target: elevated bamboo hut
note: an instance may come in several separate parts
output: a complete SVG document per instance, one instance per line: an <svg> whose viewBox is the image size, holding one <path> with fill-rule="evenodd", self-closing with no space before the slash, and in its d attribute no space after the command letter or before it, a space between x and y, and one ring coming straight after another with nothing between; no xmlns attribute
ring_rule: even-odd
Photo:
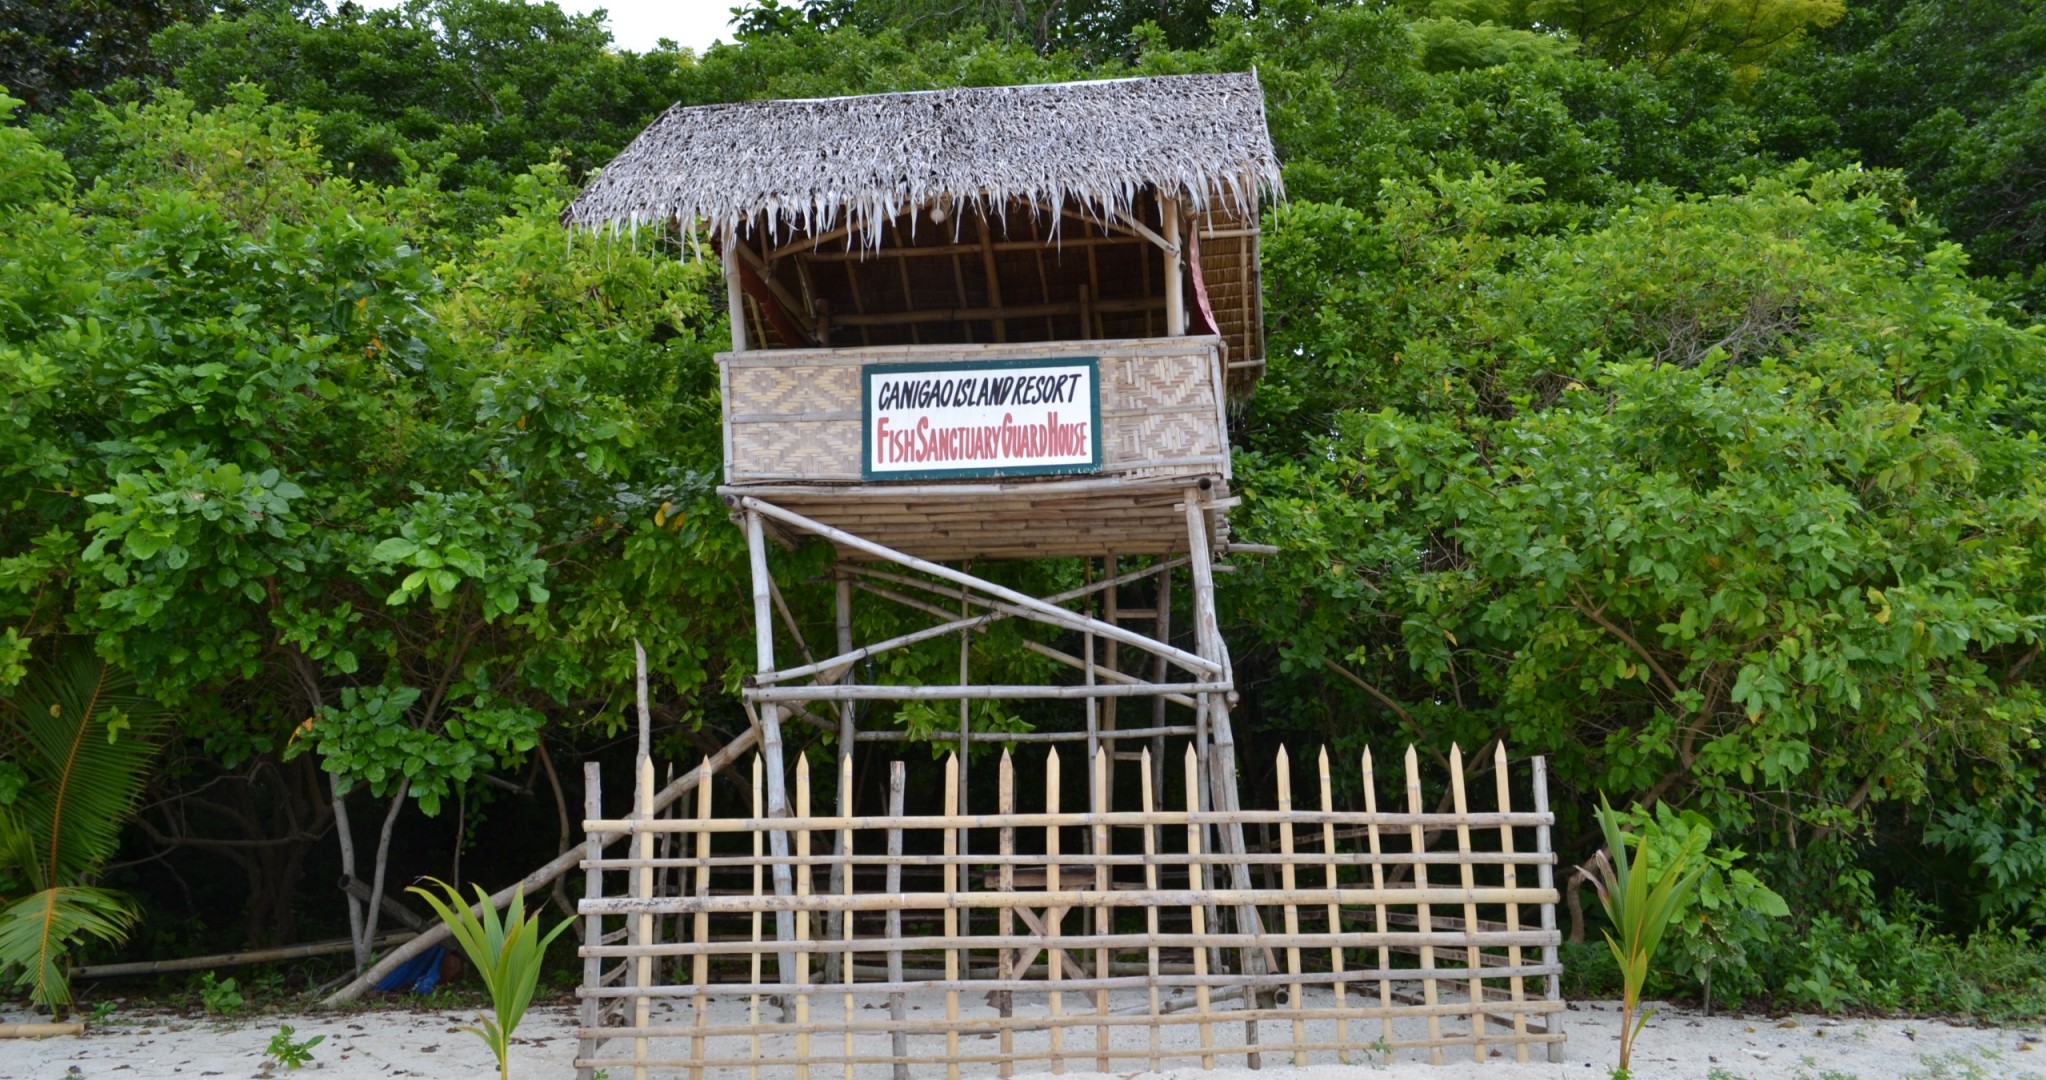
<svg viewBox="0 0 2046 1080"><path fill-rule="evenodd" d="M652 123L563 213L564 223L584 229L665 228L691 235L723 260L733 345L718 356L724 413L724 499L746 532L752 563L758 668L742 692L759 721L769 817L787 816L779 721L835 708L840 750L902 732L854 730L855 700L958 700L958 742L1015 738L970 732L969 699L1070 699L1084 705L1085 731L1036 733L1023 741L1085 741L1094 811L1114 804L1113 763L1139 760L1117 741L1149 745L1159 791L1168 736L1195 747L1202 810L1238 810L1229 710L1236 697L1229 655L1215 622L1213 575L1230 542L1228 407L1248 394L1265 365L1258 283L1259 206L1281 188L1256 76L1233 73L673 108ZM769 572L770 539L792 543L810 534L838 547L836 654L783 668L776 662L777 608L792 642L809 652ZM966 636L992 618L1029 618L1079 635L1082 655L1031 645L1079 672L1077 683L1020 686L972 682ZM956 686L860 684L861 661L878 653L953 634L962 640ZM1053 597L1028 597L970 572L988 559L1079 557L1101 570L1086 587ZM849 613L854 588L938 617L936 626L856 648ZM1171 579L1181 567L1192 588L1192 648L1171 645ZM792 896L786 833L771 832L776 894ZM1213 851L1245 855L1242 824L1213 825ZM1147 698L1137 726L1116 726L1115 701ZM1155 581L1141 610L1118 604L1120 588ZM1238 932L1261 933L1254 906L1234 910ZM1251 889L1247 860L1223 870L1237 891ZM1243 949L1245 971L1264 971L1263 950ZM963 755L955 809L968 813ZM783 913L777 940L796 941Z"/></svg>
<svg viewBox="0 0 2046 1080"><path fill-rule="evenodd" d="M566 210L564 222L585 228L678 227L704 232L728 269L734 350L719 357L724 385L727 494L762 498L899 550L934 559L1159 553L1188 550L1179 489L1192 481L1221 499L1229 474L1225 409L1248 392L1265 363L1257 275L1259 198L1278 191L1279 175L1254 74L1169 77L674 108L655 121ZM983 430L999 417L953 409L930 417L964 445L906 446L875 438L863 377L884 364L934 380L993 374L1003 363L1046 372L1079 357L1092 360L1090 393L1100 412L1065 455L1009 453Z"/></svg>

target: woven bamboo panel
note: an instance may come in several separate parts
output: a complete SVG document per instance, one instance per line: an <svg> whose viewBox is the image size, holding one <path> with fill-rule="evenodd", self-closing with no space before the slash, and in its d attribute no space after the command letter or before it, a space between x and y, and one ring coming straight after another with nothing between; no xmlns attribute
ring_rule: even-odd
<svg viewBox="0 0 2046 1080"><path fill-rule="evenodd" d="M1218 207L1213 215L1201 220L1200 265L1209 300L1230 364L1226 381L1232 398L1247 395L1263 372L1264 347L1261 299L1259 288L1259 243L1257 219L1236 216L1230 207Z"/></svg>
<svg viewBox="0 0 2046 1080"><path fill-rule="evenodd" d="M866 363L961 361L1096 356L1100 358L1103 464L1108 473L1141 466L1150 475L1200 475L1227 475L1226 440L1214 383L1215 339L1181 338L1108 342L1073 342L988 346L910 346L825 350L782 350L719 356L729 375L730 394L725 406L732 453L728 475L733 484L765 482L858 482L861 476L860 369Z"/></svg>
<svg viewBox="0 0 2046 1080"><path fill-rule="evenodd" d="M843 817L812 814L810 759L799 755L792 786L794 817L767 819L757 758L750 802L713 814L712 784L701 785L692 817L653 814L653 764L640 765L635 818L585 820L587 831L632 833L631 857L587 861L595 886L580 904L587 974L577 1067L662 1075L931 1080L1042 1071L1416 1062L1561 1059L1563 1011L1546 775L1541 758L1514 764L1494 742L1487 785L1467 792L1463 755L1452 747L1446 778L1453 811L1431 813L1445 779L1424 775L1410 746L1400 784L1376 773L1370 753L1344 767L1322 750L1298 779L1283 747L1262 810L1199 811L1196 752L1188 745L1166 789L1157 791L1147 749L1120 787L1109 784L1113 747L1103 745L1086 774L1085 810L1062 808L1059 754L1044 755L1042 796L1021 792L1011 755L1000 758L997 812L959 816L960 762L947 759L943 792L918 792L921 814L905 813L903 766L892 767L886 791L853 792L852 757L841 756L836 789L853 794ZM1366 792L1363 811L1335 810L1333 776L1346 767ZM1513 806L1513 772L1530 781L1532 810ZM1378 798L1404 787L1404 808L1381 812ZM631 882L624 894L602 888L604 876Z"/></svg>

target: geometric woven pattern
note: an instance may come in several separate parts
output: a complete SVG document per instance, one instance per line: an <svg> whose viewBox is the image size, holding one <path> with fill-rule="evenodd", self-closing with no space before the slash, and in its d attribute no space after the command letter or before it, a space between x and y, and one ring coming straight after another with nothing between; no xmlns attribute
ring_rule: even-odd
<svg viewBox="0 0 2046 1080"><path fill-rule="evenodd" d="M1145 475L1227 475L1226 440L1216 386L1217 351L1213 337L1043 344L910 346L866 349L791 350L719 355L731 389L725 405L731 445L730 483L785 482L858 483L861 475L860 367L867 362L1026 359L1092 355L1100 357L1103 469L1108 474L1141 469Z"/></svg>

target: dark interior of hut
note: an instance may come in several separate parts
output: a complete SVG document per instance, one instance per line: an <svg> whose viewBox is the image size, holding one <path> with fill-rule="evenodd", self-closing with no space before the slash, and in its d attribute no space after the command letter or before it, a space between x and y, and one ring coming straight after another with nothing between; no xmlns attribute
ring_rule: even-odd
<svg viewBox="0 0 2046 1080"><path fill-rule="evenodd" d="M879 248L869 247L844 228L740 237L739 251L750 347L773 349L825 347L1020 343L1167 337L1165 222L1160 199L1149 189L1139 195L1131 216L1108 215L1070 200L1055 209L1049 204L1015 199L1002 208L925 206L882 224ZM1198 234L1181 237L1199 259L1182 278L1188 334L1221 333L1232 362L1231 383L1248 376L1262 352L1255 290L1242 287L1256 272L1256 229L1219 204L1192 216Z"/></svg>

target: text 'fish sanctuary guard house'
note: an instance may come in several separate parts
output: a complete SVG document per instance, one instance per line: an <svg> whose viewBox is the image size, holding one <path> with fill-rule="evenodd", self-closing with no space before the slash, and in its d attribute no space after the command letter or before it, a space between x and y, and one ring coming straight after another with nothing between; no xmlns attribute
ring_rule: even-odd
<svg viewBox="0 0 2046 1080"><path fill-rule="evenodd" d="M1377 1046L1355 1023L1384 1018L1384 1047L1507 1044L1561 1039L1525 1022L1561 1006L1522 995L1520 979L1561 969L1522 962L1519 948L1553 939L1513 927L1495 942L1513 980L1513 1030L1486 1038L1480 978L1464 1007L1476 1035L1443 1034L1434 981L1426 989L1427 1038L1402 1042L1387 1011L1303 1012L1298 944L1317 942L1336 1009L1365 972L1347 975L1335 932L1272 937L1276 861L1293 889L1292 824L1253 852L1244 832L1281 819L1240 808L1229 714L1237 689L1215 616L1214 578L1232 544L1228 407L1249 394L1264 365L1258 281L1258 206L1281 187L1256 76L1234 73L673 108L655 121L563 213L574 228L663 228L694 235L724 261L733 344L718 357L723 405L723 497L748 539L758 661L742 692L758 743L755 819L715 820L705 781L694 818L662 816L683 787L655 789L644 733L633 818L608 821L590 805L582 1070L731 1069L873 1065L902 1080L913 1061L992 1066L1080 1057L1106 1072L1115 1059L1197 1056L1213 1067L1211 1001L1241 1001L1245 1055L1256 1064L1267 1012L1291 1001L1292 1060ZM860 702L958 701L959 728L923 737L946 742L1085 743L1086 812L1060 816L1057 748L1045 747L1045 813L1017 813L1011 759L1002 756L995 806L970 806L964 754L948 762L942 814L904 819L899 762L886 818L854 818L852 748L906 733L855 729ZM770 570L771 541L792 547L811 536L835 545L836 652L814 657ZM1057 627L1080 655L1034 640L1024 646L1075 671L1061 684L989 685L971 681L968 635L1007 617ZM838 816L811 816L806 760L784 770L781 723L791 716L836 732ZM969 730L973 699L1070 699L1084 729L996 734ZM914 686L875 683L870 657L953 635L961 640L958 683ZM1034 597L973 572L993 560L1084 559L1082 587ZM852 640L854 589L934 618L930 627L866 645ZM1336 820L1362 828L1364 816L1332 812L1323 760L1324 905L1335 920ZM1088 1001L1090 1043L1068 1043L1062 991ZM1544 862L1541 890L1506 884L1487 903L1554 903ZM1193 631L1172 645L1173 579L1183 571ZM1184 809L1165 809L1168 746L1184 761ZM1158 1033L1169 1022L1201 1024L1199 1048L1172 1050ZM943 1008L908 1017L904 994L943 992ZM604 860L600 835L631 835L631 858ZM881 991L886 1016L855 1013L857 990ZM648 1040L688 1039L688 1057L651 1056ZM986 1019L960 1013L965 990L987 990ZM655 1002L689 1003L688 1021L656 1022ZM1492 826L1533 828L1547 815L1504 813ZM1199 1013L1160 1002L1177 978ZM1161 962L1161 921L1187 927ZM782 630L805 662L783 666L775 647ZM631 881L628 895L604 895L605 870ZM1422 901L1415 939L1435 937L1425 894ZM1123 956L1140 937L1149 942L1148 968ZM781 1024L762 1024L761 1001L781 1007ZM719 1054L719 1039L751 1040L740 1053ZM1114 996L1143 989L1149 1006Z"/></svg>

